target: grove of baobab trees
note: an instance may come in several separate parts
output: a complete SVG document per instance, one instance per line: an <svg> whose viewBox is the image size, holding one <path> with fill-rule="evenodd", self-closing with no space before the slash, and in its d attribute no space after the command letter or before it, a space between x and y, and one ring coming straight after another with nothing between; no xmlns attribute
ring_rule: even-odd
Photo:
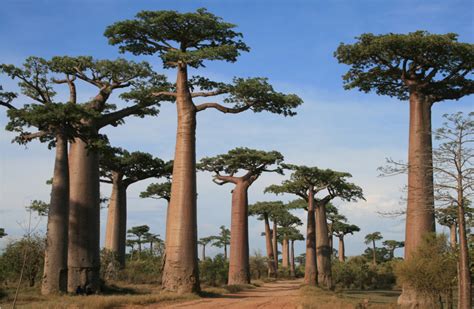
<svg viewBox="0 0 474 309"><path fill-rule="evenodd" d="M294 241L305 239L304 284L334 289L333 262L346 265L344 236L361 230L357 225L347 223L346 217L339 213L333 201L356 202L365 200L362 188L348 180L352 174L319 167L283 163L283 152L256 150L240 146L224 154L196 159L196 129L198 112L212 110L226 114L237 114L248 110L294 117L303 100L297 95L276 91L266 77L234 78L227 83L187 74L192 71L201 72L208 61L236 62L241 54L250 50L234 25L203 9L188 13L173 11L141 11L133 19L116 22L105 29L105 37L123 53L156 57L165 70L172 69L177 80L169 83L164 74L155 72L150 64L122 59L101 61L88 56L43 58L29 57L22 66L0 65L0 73L19 81L19 89L33 104L16 107L17 94L0 90L0 104L8 109L9 122L6 129L19 134L14 140L22 145L36 138L56 150L50 202L42 288L42 294L75 293L82 289L95 293L100 292L100 181L112 184L104 248L115 254L121 267L125 266L127 243L140 259L146 251L153 255L154 245L158 245L163 268L159 280L164 290L183 294L200 292L200 262L214 262L206 253L206 245L224 248L223 265L228 262L227 285L250 284L249 215L263 221L267 257L258 261L267 266L269 278L303 275L295 266ZM458 272L458 308L471 307L471 277L469 265L467 212L472 190L472 168L464 166L472 157L472 149L462 147L472 137L472 121L455 114L447 118L454 126L431 132L431 109L435 102L459 99L474 92L474 83L471 79L474 63L473 44L458 42L455 34L441 35L418 31L408 34L362 35L352 44L341 44L335 53L337 60L351 67L343 77L346 89L353 88L410 101L410 118L408 160L408 190L405 241L387 240L383 243L391 261L395 259L394 251L405 246L405 260L409 260L427 234L435 231L435 201L449 202L452 209L437 212L439 222L450 227L453 252L459 247ZM156 116L162 102L175 103L177 123L174 160L166 162L149 154L110 147L102 128L121 125L127 116ZM232 183L231 230L221 225L219 235L198 238L197 221L197 171L211 172L217 185ZM140 197L167 200L165 243L144 224L127 229L127 186L148 178L166 178L164 182L150 184ZM265 193L296 195L300 199L290 202L274 201L258 202L249 206L248 188L265 173L285 180L266 183ZM399 304L403 307L428 308L435 305L433 300L404 282ZM366 235L367 244L372 244L372 267L377 268L376 241L382 239L380 232ZM80 103L77 94L84 89L79 84L95 89L92 98ZM56 101L56 87L67 86L69 99L65 102ZM301 220L295 214L306 210L306 236L300 234ZM339 239L339 261L333 261L333 235ZM118 110L111 101L112 95L131 104ZM432 138L453 140L433 147ZM198 261L198 245L202 245L202 261ZM279 267L278 241L281 245L282 260ZM433 177L444 180L435 187ZM126 231L137 239L126 240Z"/></svg>

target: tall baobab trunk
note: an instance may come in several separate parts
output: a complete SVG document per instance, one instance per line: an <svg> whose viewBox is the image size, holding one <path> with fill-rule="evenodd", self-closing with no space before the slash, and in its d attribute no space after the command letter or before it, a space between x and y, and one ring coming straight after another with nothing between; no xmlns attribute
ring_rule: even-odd
<svg viewBox="0 0 474 309"><path fill-rule="evenodd" d="M411 91L410 96L410 117L408 166L408 191L405 238L405 259L409 259L422 240L424 235L435 231L434 203L433 182L432 153L431 122L431 107L432 103L428 101L426 97L416 91ZM433 302L416 291L408 285L404 285L402 293L398 300L398 304L405 308L410 308L416 306L429 308L434 306Z"/></svg>
<svg viewBox="0 0 474 309"><path fill-rule="evenodd" d="M316 214L316 246L317 260L318 280L318 284L327 288L332 289L331 259L331 253L329 244L328 229L326 215L326 210L325 203L318 203L315 209Z"/></svg>
<svg viewBox="0 0 474 309"><path fill-rule="evenodd" d="M78 286L90 288L93 292L100 289L99 283L100 273L100 249L99 245L100 235L100 217L99 168L98 155L96 151L87 149L86 142L76 138L70 147L69 161L70 165L70 202L69 225L68 266L68 292L75 292Z"/></svg>
<svg viewBox="0 0 474 309"><path fill-rule="evenodd" d="M286 235L284 235L282 242L282 267L285 272L288 270L289 264L289 243L288 239Z"/></svg>
<svg viewBox="0 0 474 309"><path fill-rule="evenodd" d="M294 240L291 240L290 243L291 246L290 251L290 275L293 279L294 278L296 277L295 266L294 248Z"/></svg>
<svg viewBox="0 0 474 309"><path fill-rule="evenodd" d="M338 237L339 241L339 249L338 258L340 262L345 262L345 251L344 236L340 236Z"/></svg>
<svg viewBox="0 0 474 309"><path fill-rule="evenodd" d="M238 181L232 193L231 233L230 246L230 255L228 281L228 285L246 284L250 283L249 249L248 236L248 193L249 181Z"/></svg>
<svg viewBox="0 0 474 309"><path fill-rule="evenodd" d="M200 290L197 257L196 179L195 139L196 123L196 109L192 101L187 82L187 66L180 62L177 69L176 95L176 103L178 118L178 122L175 153L173 168L171 196L168 212L166 243L166 255L162 281L162 285L165 290L181 293L197 292Z"/></svg>
<svg viewBox="0 0 474 309"><path fill-rule="evenodd" d="M264 214L265 230L266 247L267 253L268 277L273 278L277 277L276 276L276 269L275 265L273 248L272 244L270 226L268 216L268 214Z"/></svg>
<svg viewBox="0 0 474 309"><path fill-rule="evenodd" d="M466 232L464 204L465 202L463 191L463 181L462 176L460 173L458 176L458 213L459 235L459 245L460 249L459 252L458 275L458 309L470 309L472 304L471 289L471 278L469 264L469 255Z"/></svg>
<svg viewBox="0 0 474 309"><path fill-rule="evenodd" d="M227 244L224 244L224 260L226 260L226 262L228 258L227 249Z"/></svg>
<svg viewBox="0 0 474 309"><path fill-rule="evenodd" d="M126 192L127 188L122 179L122 175L112 171L112 190L108 210L105 243L105 248L115 254L118 262L122 268L125 267L125 255L126 231L127 209Z"/></svg>
<svg viewBox="0 0 474 309"><path fill-rule="evenodd" d="M43 278L41 291L43 295L64 292L67 290L67 265L68 231L69 199L69 181L67 140L59 133L56 137L56 151L50 206L48 214L47 235L47 241L45 253L44 268Z"/></svg>
<svg viewBox="0 0 474 309"><path fill-rule="evenodd" d="M372 240L373 246L373 254L372 252L373 257L372 264L375 265L377 264L376 259L376 252L375 241L374 239Z"/></svg>
<svg viewBox="0 0 474 309"><path fill-rule="evenodd" d="M454 223L449 226L450 232L450 245L452 248L456 248L457 244L457 225L458 224Z"/></svg>
<svg viewBox="0 0 474 309"><path fill-rule="evenodd" d="M278 265L279 267L278 258L278 249L277 232L278 234L277 227L277 221L275 220L274 219L273 224L272 238L273 244L274 258L274 262L276 271L278 271Z"/></svg>
<svg viewBox="0 0 474 309"><path fill-rule="evenodd" d="M202 261L205 261L206 257L205 249L206 245L202 245Z"/></svg>
<svg viewBox="0 0 474 309"><path fill-rule="evenodd" d="M316 255L315 232L315 220L314 191L310 187L308 197L307 222L306 252L305 273L304 282L309 285L316 286L317 284L317 278Z"/></svg>

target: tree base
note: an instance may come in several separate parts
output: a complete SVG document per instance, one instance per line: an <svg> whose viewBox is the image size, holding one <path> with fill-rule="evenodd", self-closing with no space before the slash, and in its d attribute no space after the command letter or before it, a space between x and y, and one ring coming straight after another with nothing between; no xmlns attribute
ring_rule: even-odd
<svg viewBox="0 0 474 309"><path fill-rule="evenodd" d="M51 276L52 274L51 273L49 277L48 274L44 274L43 277L41 289L41 294L44 295L48 295L59 294L67 291L67 269L61 269L57 272L56 276Z"/></svg>
<svg viewBox="0 0 474 309"><path fill-rule="evenodd" d="M162 278L162 286L163 290L180 294L195 293L199 293L200 289L199 278L197 274L197 269L191 272L191 273L179 271L179 269L167 269L165 263L165 267ZM169 265L170 260L165 262Z"/></svg>
<svg viewBox="0 0 474 309"><path fill-rule="evenodd" d="M78 293L93 294L100 292L100 267L74 267L68 266L68 292L76 294Z"/></svg>
<svg viewBox="0 0 474 309"><path fill-rule="evenodd" d="M404 287L402 293L398 298L397 303L401 309L439 309L443 307L440 302L433 299L429 297L421 295L414 290L410 288Z"/></svg>

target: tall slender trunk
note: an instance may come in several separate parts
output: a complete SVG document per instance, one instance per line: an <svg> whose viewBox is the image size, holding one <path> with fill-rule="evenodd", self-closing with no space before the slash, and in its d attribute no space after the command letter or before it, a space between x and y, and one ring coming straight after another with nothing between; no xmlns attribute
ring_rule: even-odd
<svg viewBox="0 0 474 309"><path fill-rule="evenodd" d="M268 277L273 278L277 277L276 276L276 269L275 265L273 248L272 244L270 228L268 214L264 214L265 230L266 247L267 253L268 276Z"/></svg>
<svg viewBox="0 0 474 309"><path fill-rule="evenodd" d="M409 132L408 169L408 190L406 219L405 242L405 259L409 259L422 240L424 235L435 231L434 203L433 182L432 153L431 122L431 107L432 103L423 95L415 91L411 91L410 96L410 125ZM405 308L409 308L417 306L430 308L435 305L432 300L425 297L408 285L404 285L402 293L398 300L398 304Z"/></svg>
<svg viewBox="0 0 474 309"><path fill-rule="evenodd" d="M122 174L113 172L112 181L112 190L108 210L105 243L105 248L115 254L118 262L122 268L125 267L126 222L127 216L126 186L122 181Z"/></svg>
<svg viewBox="0 0 474 309"><path fill-rule="evenodd" d="M305 273L304 282L309 285L316 286L317 284L317 278L316 255L315 232L315 217L314 192L312 186L309 190L308 197L307 222L306 252Z"/></svg>
<svg viewBox="0 0 474 309"><path fill-rule="evenodd" d="M469 255L466 232L464 202L463 181L462 174L458 174L458 197L457 195L458 203L458 213L459 235L459 244L460 250L459 250L458 273L458 309L470 309L472 304L471 289L471 277L469 265Z"/></svg>
<svg viewBox="0 0 474 309"><path fill-rule="evenodd" d="M291 245L290 252L290 275L293 279L294 278L296 277L295 266L294 248L294 240L291 240L290 245Z"/></svg>
<svg viewBox="0 0 474 309"><path fill-rule="evenodd" d="M373 265L376 265L376 253L375 240L372 240L373 246L373 262L372 260Z"/></svg>
<svg viewBox="0 0 474 309"><path fill-rule="evenodd" d="M326 208L325 203L318 203L315 209L316 214L316 248L317 258L318 280L318 284L327 288L332 289L331 259L331 252L329 244L329 238L327 221L326 216Z"/></svg>
<svg viewBox="0 0 474 309"><path fill-rule="evenodd" d="M285 273L288 269L289 265L289 243L288 238L285 234L282 241L282 267L285 271Z"/></svg>
<svg viewBox="0 0 474 309"><path fill-rule="evenodd" d="M177 71L176 96L176 103L178 119L175 154L173 168L171 196L168 212L166 243L166 257L162 280L162 285L165 290L181 293L197 292L200 290L197 257L196 179L195 137L196 125L196 109L192 101L188 86L187 68L185 64L179 63Z"/></svg>
<svg viewBox="0 0 474 309"><path fill-rule="evenodd" d="M277 230L277 221L275 220L273 220L273 227L272 238L273 244L274 258L275 268L277 272L278 270L279 265L278 260L278 251Z"/></svg>
<svg viewBox="0 0 474 309"><path fill-rule="evenodd" d="M75 139L75 141L71 144L69 157L70 189L69 235L68 254L68 292L75 292L78 286L87 287L93 291L98 291L100 288L99 282L100 276L100 249L99 245L100 235L100 221L99 164L97 151L88 150L85 142L79 139Z"/></svg>
<svg viewBox="0 0 474 309"><path fill-rule="evenodd" d="M458 224L454 223L449 226L450 232L450 245L452 248L456 248L457 244L457 225Z"/></svg>
<svg viewBox="0 0 474 309"><path fill-rule="evenodd" d="M205 261L206 257L205 248L207 246L203 245L202 246L202 261Z"/></svg>
<svg viewBox="0 0 474 309"><path fill-rule="evenodd" d="M228 285L245 284L250 284L250 278L249 254L248 231L248 191L249 183L245 181L238 181L233 191L232 196L231 230L230 251L230 255L228 281Z"/></svg>
<svg viewBox="0 0 474 309"><path fill-rule="evenodd" d="M67 290L67 264L68 230L69 200L69 182L68 159L67 141L60 133L56 137L56 149L53 180L51 194L50 206L48 214L47 235L47 240L45 253L43 278L41 291L43 295L64 292Z"/></svg>
<svg viewBox="0 0 474 309"><path fill-rule="evenodd" d="M228 258L227 249L227 244L224 244L224 260L226 260L226 262Z"/></svg>
<svg viewBox="0 0 474 309"><path fill-rule="evenodd" d="M340 236L338 237L339 241L339 251L338 258L340 262L345 262L345 251L344 236Z"/></svg>

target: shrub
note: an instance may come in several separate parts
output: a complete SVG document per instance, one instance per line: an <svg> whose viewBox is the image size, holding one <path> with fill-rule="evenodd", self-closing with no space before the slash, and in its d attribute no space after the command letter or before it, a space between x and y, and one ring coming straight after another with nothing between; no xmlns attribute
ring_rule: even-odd
<svg viewBox="0 0 474 309"><path fill-rule="evenodd" d="M142 255L140 259L134 260L127 260L125 268L118 273L118 279L124 281L131 283L138 284L160 284L162 277L162 271L163 265L161 256Z"/></svg>
<svg viewBox="0 0 474 309"><path fill-rule="evenodd" d="M201 261L199 265L200 277L201 282L207 285L212 286L216 286L225 285L228 280L228 274L229 266L228 261L225 260L222 254L219 254L214 257L214 259L210 258L206 258L205 260Z"/></svg>
<svg viewBox="0 0 474 309"><path fill-rule="evenodd" d="M268 258L261 256L263 255L259 252L255 252L254 255L249 257L251 279L260 279L263 277L267 277L268 270L267 259Z"/></svg>
<svg viewBox="0 0 474 309"><path fill-rule="evenodd" d="M445 235L427 234L409 260L400 262L395 271L400 284L406 284L410 286L420 293L425 295L430 298L435 302L448 295L455 281L457 272L457 265L456 258L447 243Z"/></svg>

